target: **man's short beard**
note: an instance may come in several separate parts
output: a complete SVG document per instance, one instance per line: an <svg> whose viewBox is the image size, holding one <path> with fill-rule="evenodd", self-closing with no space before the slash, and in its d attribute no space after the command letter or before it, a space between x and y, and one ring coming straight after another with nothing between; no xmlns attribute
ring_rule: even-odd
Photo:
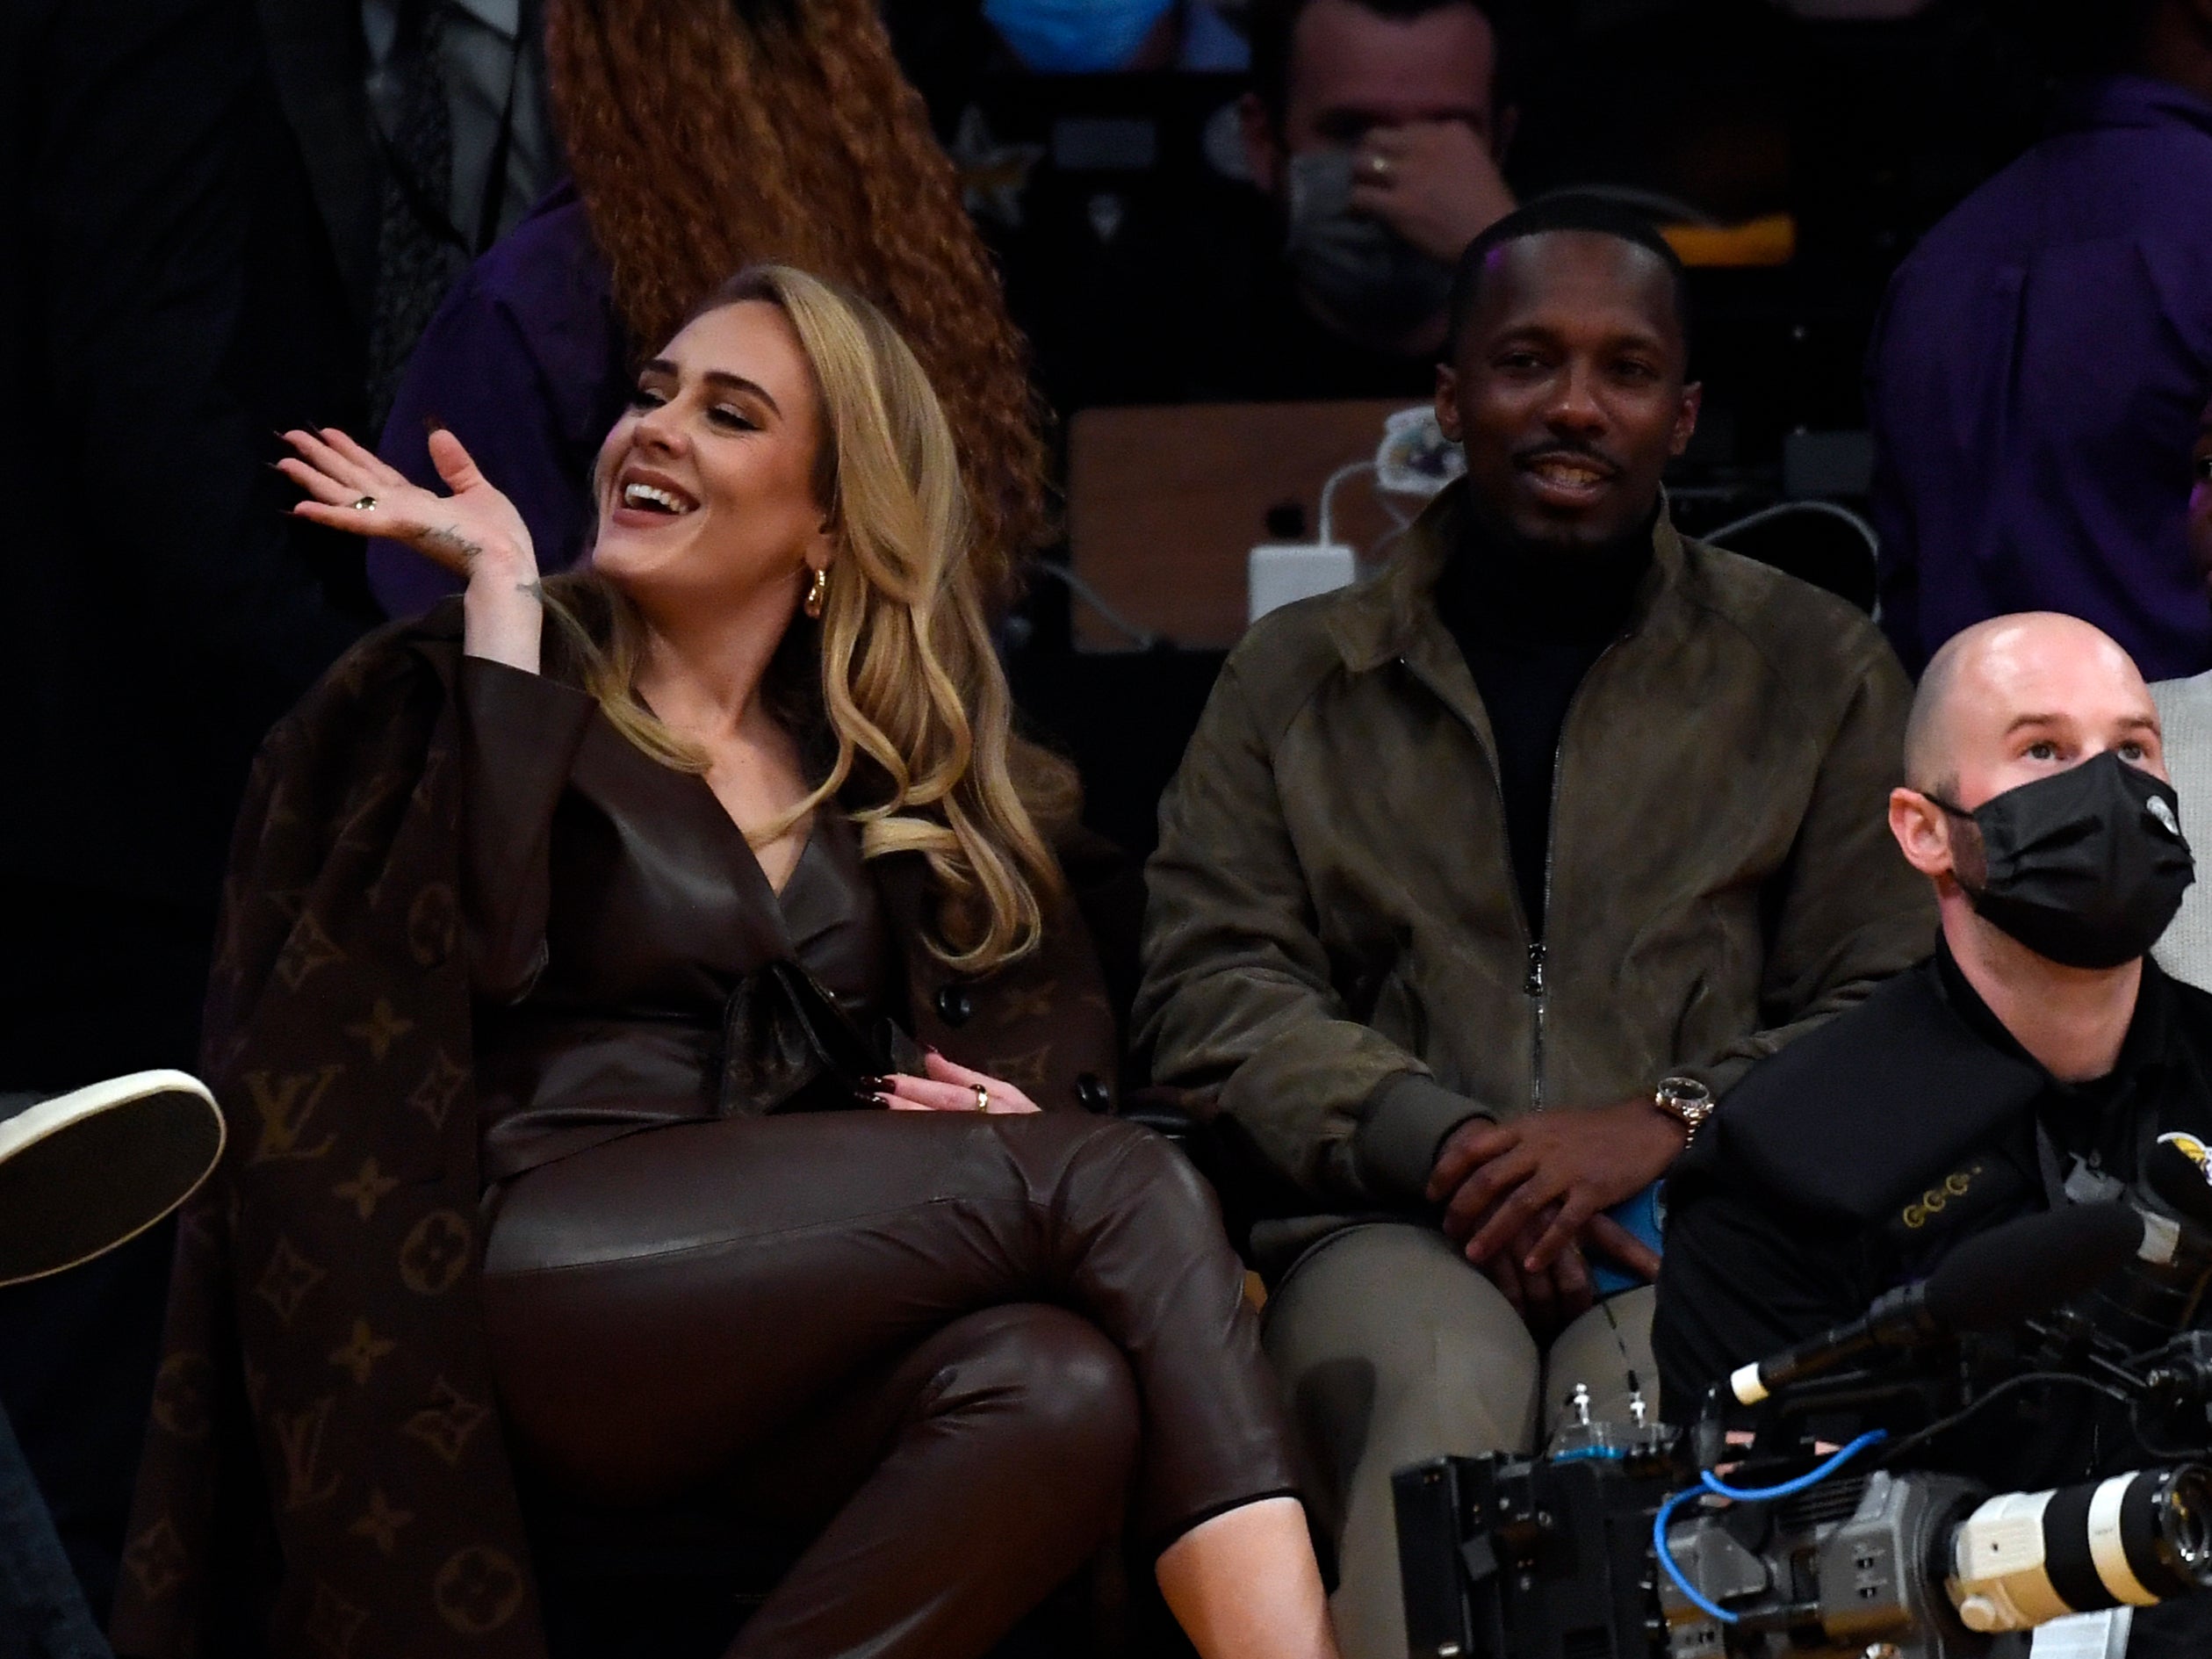
<svg viewBox="0 0 2212 1659"><path fill-rule="evenodd" d="M1660 500L1655 492L1650 505L1645 511L1631 517L1625 527L1608 534L1596 534L1584 525L1560 525L1555 530L1547 526L1532 536L1508 523L1498 526L1502 532L1532 551L1570 556L1589 553L1641 540L1650 536L1659 512Z"/></svg>

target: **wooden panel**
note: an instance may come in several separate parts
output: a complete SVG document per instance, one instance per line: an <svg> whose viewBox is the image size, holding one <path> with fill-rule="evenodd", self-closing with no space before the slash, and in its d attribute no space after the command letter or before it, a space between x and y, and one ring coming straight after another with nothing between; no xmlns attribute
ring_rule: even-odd
<svg viewBox="0 0 2212 1659"><path fill-rule="evenodd" d="M1373 458L1387 414L1409 405L1401 400L1201 405L1089 409L1074 415L1070 427L1069 530L1072 569L1121 615L1181 646L1221 648L1232 644L1246 626L1246 559L1253 545L1274 539L1265 528L1268 511L1285 501L1302 506L1308 540L1318 534L1318 497L1326 478L1345 463ZM1341 486L1335 499L1336 535L1367 558L1396 527L1367 478ZM1128 650L1131 641L1079 600L1075 601L1076 642L1087 650Z"/></svg>

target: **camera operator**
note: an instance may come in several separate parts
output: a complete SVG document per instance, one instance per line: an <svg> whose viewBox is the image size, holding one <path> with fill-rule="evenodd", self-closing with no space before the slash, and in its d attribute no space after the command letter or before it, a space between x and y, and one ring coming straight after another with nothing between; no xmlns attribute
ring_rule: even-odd
<svg viewBox="0 0 2212 1659"><path fill-rule="evenodd" d="M1962 1241L2016 1215L2121 1194L2136 1182L2143 1156L2160 1132L2212 1134L2212 996L2169 978L2145 954L2172 917L2193 871L2165 768L2157 709L2128 654L2093 625L2052 613L1997 617L1956 636L1931 660L1907 723L1905 786L1891 795L1889 825L1907 861L1935 884L1942 927L1934 957L1746 1076L1674 1178L1654 1339L1670 1417L1682 1421L1732 1369L1855 1316L1884 1291L1923 1277ZM2031 1432L1982 1437L1950 1453L1966 1472L1999 1486L2032 1487L2125 1470L2151 1461L2079 1394L2052 1392ZM2172 1602L2137 1616L2130 1654L2203 1654L2212 1629L2212 1597Z"/></svg>

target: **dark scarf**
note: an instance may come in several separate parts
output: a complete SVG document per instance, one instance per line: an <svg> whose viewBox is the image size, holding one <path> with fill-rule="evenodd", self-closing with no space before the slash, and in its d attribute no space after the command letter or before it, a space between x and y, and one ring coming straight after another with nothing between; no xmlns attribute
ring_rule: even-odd
<svg viewBox="0 0 2212 1659"><path fill-rule="evenodd" d="M1575 691L1600 654L1624 632L1653 556L1652 520L1621 539L1584 551L1524 542L1463 514L1460 540L1437 585L1437 609L1466 660L1491 725L1514 872L1532 938L1543 937L1546 865L1554 767L1566 715Z"/></svg>

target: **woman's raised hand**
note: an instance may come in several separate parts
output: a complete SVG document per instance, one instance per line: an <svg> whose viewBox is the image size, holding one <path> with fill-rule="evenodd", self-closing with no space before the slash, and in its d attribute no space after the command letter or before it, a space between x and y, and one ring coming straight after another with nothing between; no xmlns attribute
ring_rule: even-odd
<svg viewBox="0 0 2212 1659"><path fill-rule="evenodd" d="M893 1110L976 1113L982 1110L992 1114L1036 1114L1040 1109L1022 1091L1010 1084L948 1061L933 1051L926 1057L924 1078L898 1073L883 1080L882 1099Z"/></svg>
<svg viewBox="0 0 2212 1659"><path fill-rule="evenodd" d="M295 429L283 435L299 455L278 461L277 467L309 494L292 509L300 516L349 532L400 541L455 573L468 575L478 560L487 556L535 559L529 531L514 504L486 481L456 436L442 429L430 433L429 456L450 491L446 496L419 487L341 430L324 429L319 435Z"/></svg>
<svg viewBox="0 0 2212 1659"><path fill-rule="evenodd" d="M485 479L457 437L441 428L429 434L429 455L451 494L441 494L416 485L343 432L327 428L319 434L296 429L283 435L299 454L279 460L277 467L308 494L292 509L298 516L347 532L395 539L467 580L465 649L472 655L492 658L533 673L538 668L542 612L537 562L528 528L512 502Z"/></svg>

